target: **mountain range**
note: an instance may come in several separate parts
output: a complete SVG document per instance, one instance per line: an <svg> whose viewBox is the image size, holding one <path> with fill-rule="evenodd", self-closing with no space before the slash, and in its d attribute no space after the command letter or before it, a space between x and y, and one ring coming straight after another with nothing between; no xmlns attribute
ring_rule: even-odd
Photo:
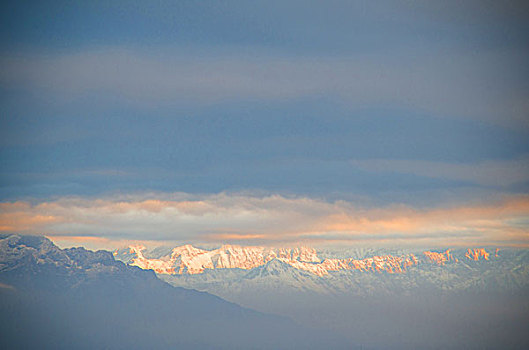
<svg viewBox="0 0 529 350"><path fill-rule="evenodd" d="M111 252L105 251L94 252L81 248L59 249L49 239L39 236L1 235L0 240L0 348L7 349L228 349L292 349L321 348L329 345L334 348L350 348L352 344L335 334L315 329L304 328L285 318L262 313L244 308L207 293L171 286L157 278L154 272L125 264L115 260Z"/></svg>
<svg viewBox="0 0 529 350"><path fill-rule="evenodd" d="M173 285L207 292L243 306L289 317L308 327L333 329L353 342L368 348L389 349L429 348L434 349L488 349L503 348L522 349L529 345L527 326L529 322L529 251L525 249L486 247L411 250L351 248L334 249L249 247L225 245L215 249L204 249L185 245L176 247L160 247L150 250L141 246L132 246L114 251L114 256L128 264L155 271L159 278Z"/></svg>
<svg viewBox="0 0 529 350"><path fill-rule="evenodd" d="M208 250L185 245L169 249L160 249L149 251L143 246L134 246L114 251L114 257L130 265L152 270L169 283L207 291L229 298L233 291L222 292L226 287L231 288L235 285L244 285L244 290L252 290L252 284L268 276L268 282L272 282L271 276L282 275L281 289L290 288L321 293L354 293L358 295L368 294L372 292L385 293L405 292L415 288L432 289L440 292L450 290L455 291L472 290L476 291L480 289L510 291L521 290L529 286L529 252L525 250L490 248L476 248L392 252L383 250L371 251L323 251L322 258L314 248L302 247L290 248L250 247L224 245L219 248ZM271 283L257 286L259 290L270 287Z"/></svg>
<svg viewBox="0 0 529 350"><path fill-rule="evenodd" d="M347 270L372 271L394 273L403 273L408 267L424 263L443 265L450 262L459 262L459 258L448 249L444 252L424 251L419 255L412 253L400 256L394 256L390 254L378 255L362 259L350 258L319 258L315 249L306 247L286 248L274 248L254 246L246 247L234 245L224 245L217 249L207 250L194 247L190 244L173 248L169 255L149 258L144 256L145 247L137 245L128 247L129 251L117 250L113 253L118 258L143 269L151 269L160 274L201 274L207 269L242 269L247 270L262 266L275 259L285 263L297 269L308 271L321 277L334 271ZM468 260L478 261L481 259L486 261L499 257L499 248L496 248L492 254L483 248L470 248L460 255Z"/></svg>
<svg viewBox="0 0 529 350"><path fill-rule="evenodd" d="M113 252L87 250L83 248L60 249L47 238L40 236L0 235L0 348L79 349L314 349L318 348L343 349L361 348L368 349L526 349L529 345L529 251L522 249L473 248L411 251L382 249L335 249L247 247L226 245L216 249L201 249L189 245L148 249L136 245Z"/></svg>

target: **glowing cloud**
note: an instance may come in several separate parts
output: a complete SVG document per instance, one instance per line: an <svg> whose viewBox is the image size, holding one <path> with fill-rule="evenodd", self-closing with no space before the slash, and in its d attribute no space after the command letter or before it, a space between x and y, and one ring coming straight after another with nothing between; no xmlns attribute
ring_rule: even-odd
<svg viewBox="0 0 529 350"><path fill-rule="evenodd" d="M138 196L94 199L78 198L62 198L52 201L36 203L22 202L10 202L0 203L0 231L14 233L45 234L66 242L76 242L108 247L128 241L183 242L236 242L246 244L270 244L302 242L314 244L321 244L337 242L374 245L397 244L444 246L485 244L529 246L529 196L510 197L501 201L479 205L426 209L420 209L398 205L381 208L362 208L345 201L329 202L308 198L289 198L277 195L263 196L221 193L213 195L195 196L185 194Z"/></svg>

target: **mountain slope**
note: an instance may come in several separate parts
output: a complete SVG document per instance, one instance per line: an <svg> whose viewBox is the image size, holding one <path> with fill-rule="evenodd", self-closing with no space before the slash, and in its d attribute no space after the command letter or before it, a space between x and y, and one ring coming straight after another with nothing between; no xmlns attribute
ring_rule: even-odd
<svg viewBox="0 0 529 350"><path fill-rule="evenodd" d="M529 321L529 250L517 249L473 248L435 251L394 251L382 249L357 249L318 252L313 262L302 261L298 258L274 258L250 269L251 264L228 268L217 267L215 263L195 274L185 270L169 274L159 273L160 278L172 284L209 292L252 309L265 310L290 317L307 326L333 329L356 343L368 348L393 349L419 348L424 349L526 349L529 345L527 326ZM168 263L167 254L143 251L143 258ZM116 253L119 258L126 252L128 261L137 264L136 253L123 250ZM202 249L204 257L216 255ZM325 273L314 273L326 266Z"/></svg>
<svg viewBox="0 0 529 350"><path fill-rule="evenodd" d="M338 338L325 332L308 331L285 319L249 310L230 303L210 294L173 287L159 280L153 272L126 265L114 259L111 253L103 251L93 252L82 248L60 249L46 238L11 235L0 237L0 327L2 334L0 341L0 348L81 349L105 348L110 349L175 349L232 349L236 348L253 349L293 349L320 348L330 344L334 347L350 348Z"/></svg>

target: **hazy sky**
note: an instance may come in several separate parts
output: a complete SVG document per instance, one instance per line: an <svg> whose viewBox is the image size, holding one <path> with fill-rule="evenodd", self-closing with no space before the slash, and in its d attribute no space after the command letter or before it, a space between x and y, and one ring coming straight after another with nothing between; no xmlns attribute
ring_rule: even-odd
<svg viewBox="0 0 529 350"><path fill-rule="evenodd" d="M18 1L2 1L0 27L0 230L71 237L77 242L100 239L103 246L129 240L270 243L302 241L377 244L461 245L466 244L529 245L529 63L529 7L522 1L91 1Z"/></svg>

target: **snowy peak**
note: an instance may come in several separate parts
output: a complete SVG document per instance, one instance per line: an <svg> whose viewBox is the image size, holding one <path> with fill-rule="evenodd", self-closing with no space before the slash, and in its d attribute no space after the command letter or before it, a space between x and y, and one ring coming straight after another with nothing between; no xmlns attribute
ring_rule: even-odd
<svg viewBox="0 0 529 350"><path fill-rule="evenodd" d="M251 271L250 274L245 277L248 278L252 278L256 276L262 277L269 276L279 276L287 274L288 275L290 274L289 269L293 269L290 265L278 259L273 259L257 269Z"/></svg>
<svg viewBox="0 0 529 350"><path fill-rule="evenodd" d="M448 262L458 262L458 259L453 256L450 252L450 250L446 250L446 251L442 253L430 251L426 251L423 253L425 256L429 261L429 262L434 263L441 266Z"/></svg>
<svg viewBox="0 0 529 350"><path fill-rule="evenodd" d="M443 252L427 251L417 254L406 254L398 256L390 255L377 255L362 259L347 258L343 259L320 259L315 249L306 247L290 248L273 248L254 246L246 247L235 245L224 245L217 249L211 250L198 249L190 244L173 248L171 254L157 258L146 258L143 253L146 248L142 246L129 246L129 253L133 255L128 264L145 269L151 269L160 274L201 274L207 269L238 269L249 270L263 266L275 260L299 270L307 271L321 277L333 272L343 270L355 270L369 272L404 273L407 269L420 263L431 264L442 266L448 263L456 263L460 261L449 249ZM489 260L491 254L482 248L467 249L463 258L469 261ZM494 256L498 257L498 249Z"/></svg>
<svg viewBox="0 0 529 350"><path fill-rule="evenodd" d="M274 259L278 259L282 261L306 263L316 263L320 262L315 249L303 247L290 249L286 248L246 247L234 245L224 245L217 249L209 251L196 248L190 245L185 245L174 248L169 256L165 256L160 258L146 258L143 253L146 248L142 246L129 246L129 253L135 254L129 264L146 269L151 269L160 274L198 274L204 272L205 269L228 268L251 269L261 266Z"/></svg>
<svg viewBox="0 0 529 350"><path fill-rule="evenodd" d="M482 248L477 248L479 249L468 249L466 254L465 255L467 258L475 261L479 261L480 259L489 260L490 255L486 250ZM496 249L496 257L498 254L498 249Z"/></svg>
<svg viewBox="0 0 529 350"><path fill-rule="evenodd" d="M398 257L390 255L376 256L369 258L359 260L357 259L326 259L323 264L327 271L349 270L372 271L380 272L384 271L390 273L403 273L408 267L419 264L416 256L412 254L409 254Z"/></svg>

